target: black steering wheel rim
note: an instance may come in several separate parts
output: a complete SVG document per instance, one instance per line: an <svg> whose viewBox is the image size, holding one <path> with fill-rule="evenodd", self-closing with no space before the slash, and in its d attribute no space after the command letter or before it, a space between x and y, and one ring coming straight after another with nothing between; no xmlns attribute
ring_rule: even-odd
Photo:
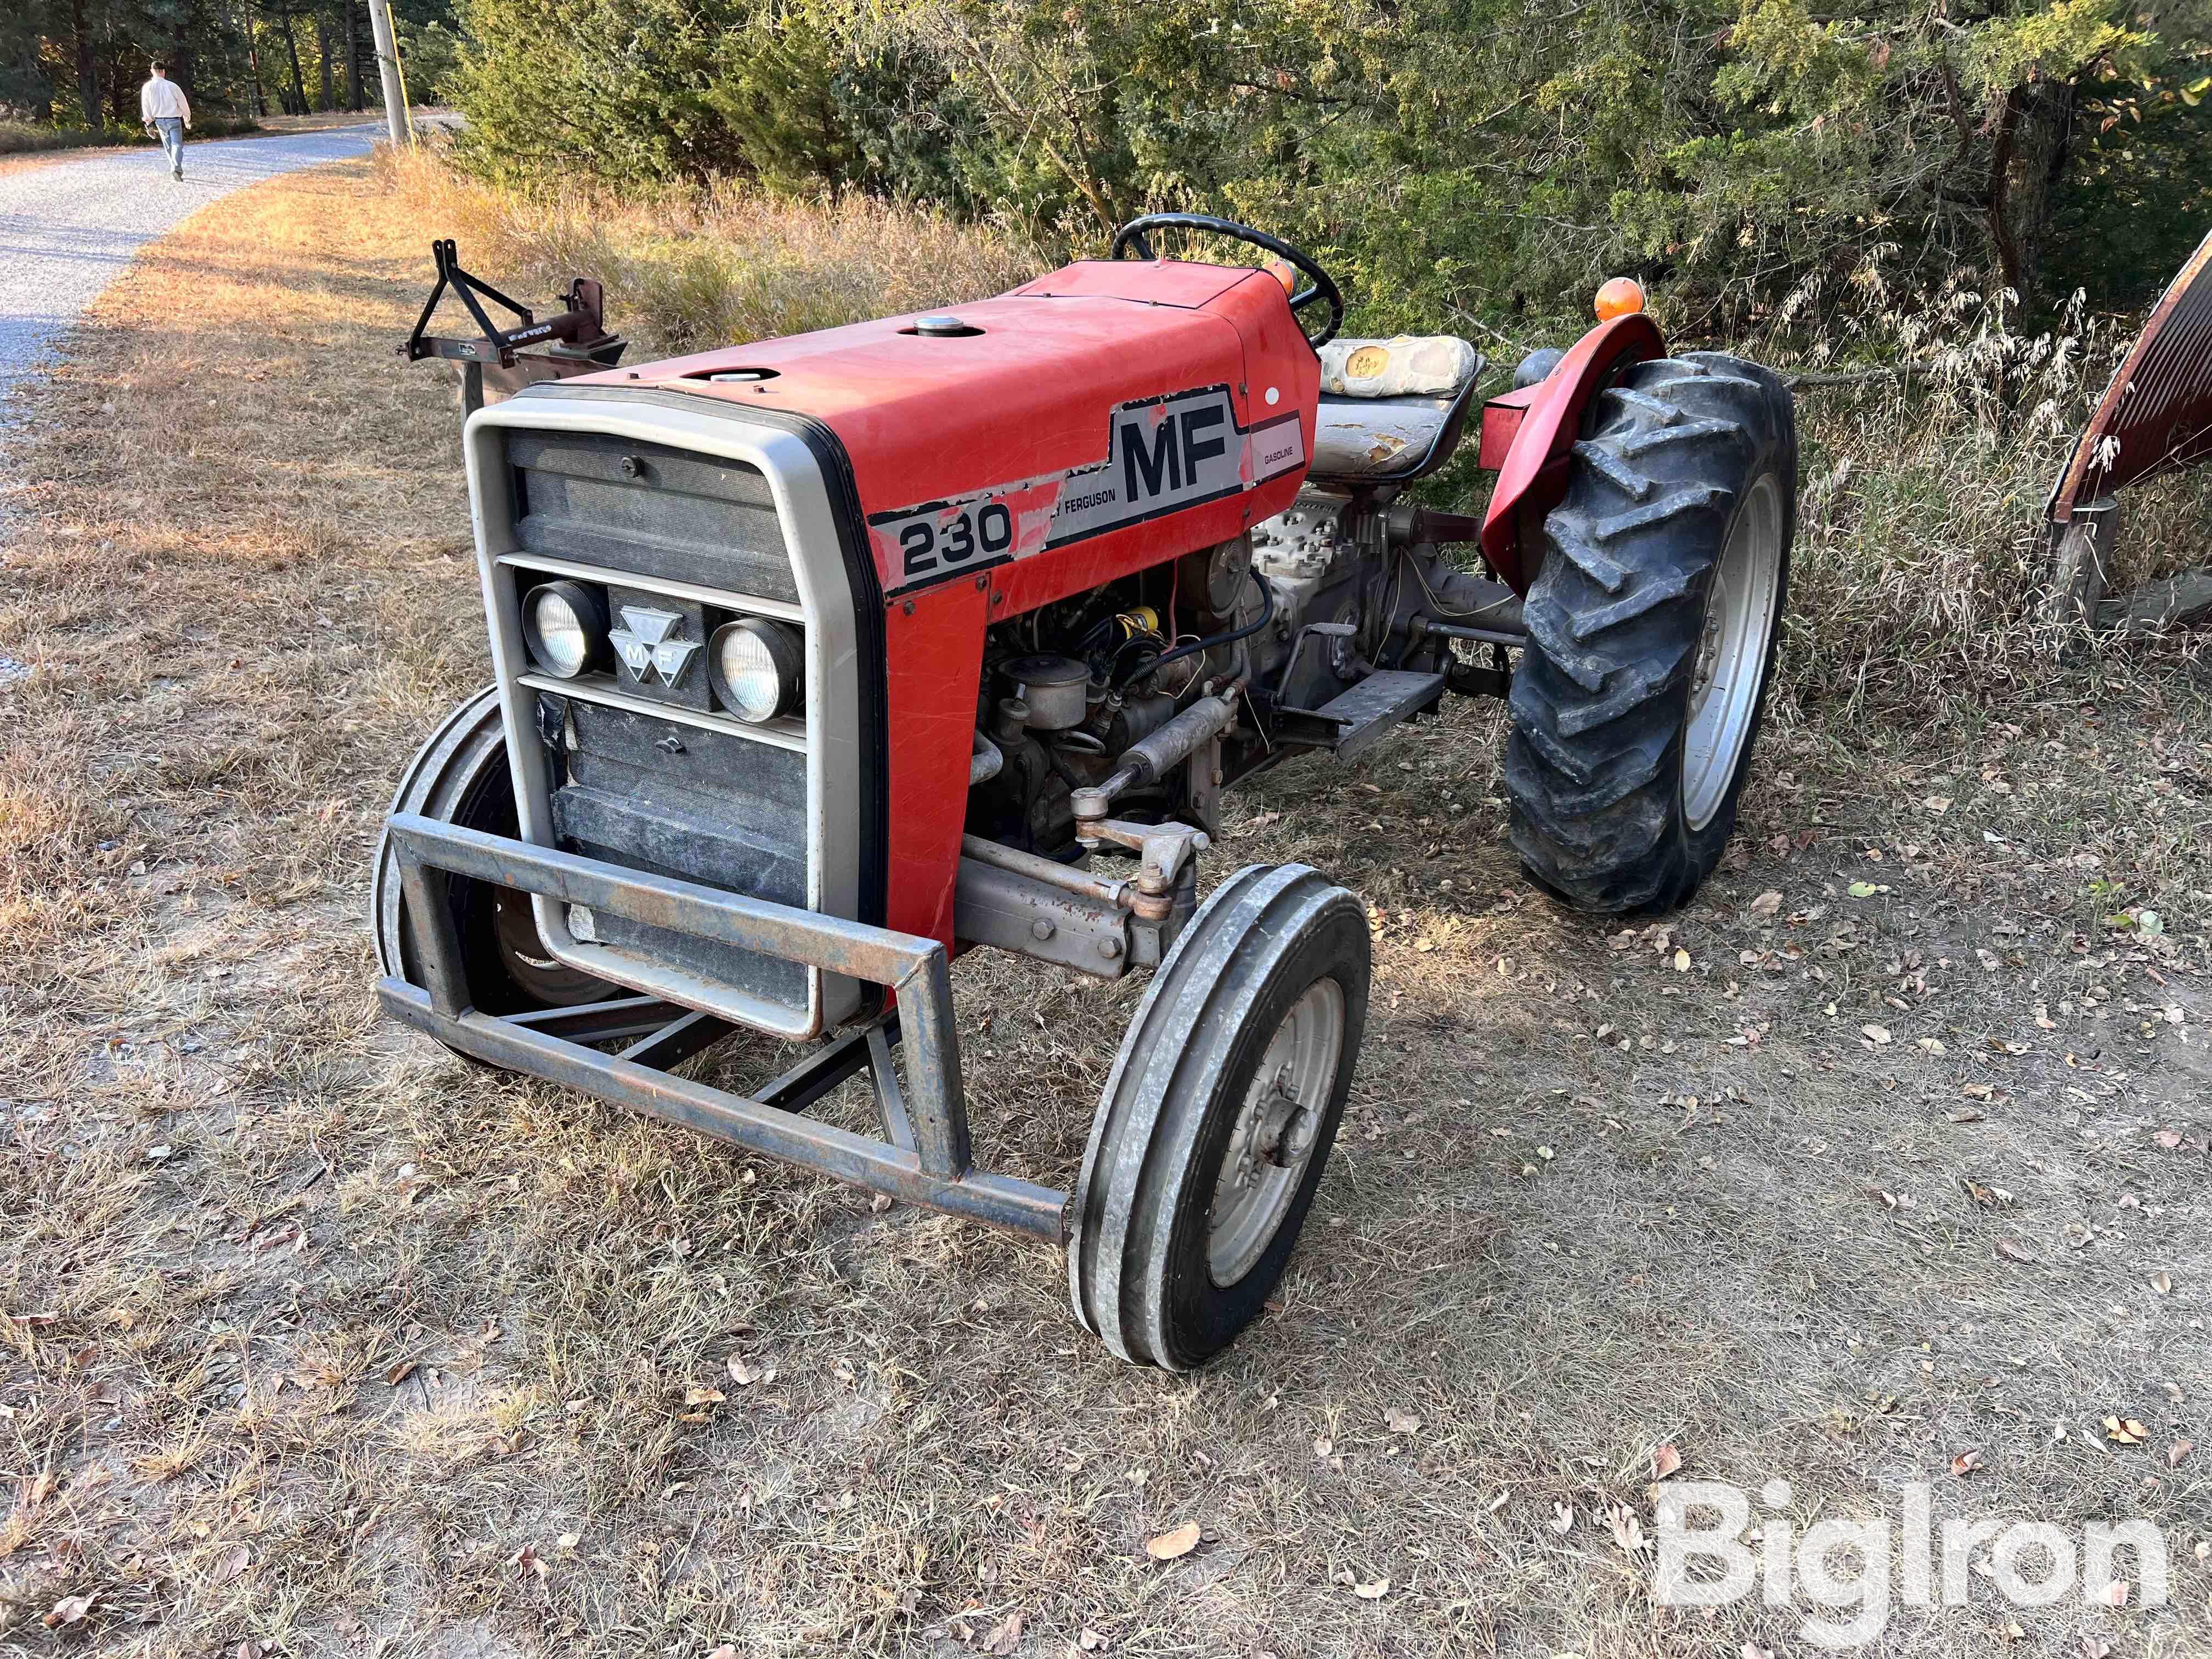
<svg viewBox="0 0 2212 1659"><path fill-rule="evenodd" d="M1222 235L1255 246L1285 260L1309 279L1308 285L1288 295L1292 312L1318 299L1328 301L1329 319L1319 333L1304 336L1316 350L1335 337L1344 319L1345 304L1340 287L1312 257L1293 245L1256 228L1217 216L1188 213L1158 213L1140 216L1117 228L1109 248L1109 258L1121 259L1133 249L1138 258L1149 260L1157 258L1146 234L1153 230L1179 228Z"/></svg>

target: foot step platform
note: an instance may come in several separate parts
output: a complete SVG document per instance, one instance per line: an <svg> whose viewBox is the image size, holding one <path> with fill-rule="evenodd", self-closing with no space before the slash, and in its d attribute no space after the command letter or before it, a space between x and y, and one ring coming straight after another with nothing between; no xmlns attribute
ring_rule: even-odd
<svg viewBox="0 0 2212 1659"><path fill-rule="evenodd" d="M1363 752L1410 715L1433 704L1446 687L1444 673L1380 670L1316 710L1278 710L1280 734L1286 740L1331 750L1341 759L1351 759Z"/></svg>

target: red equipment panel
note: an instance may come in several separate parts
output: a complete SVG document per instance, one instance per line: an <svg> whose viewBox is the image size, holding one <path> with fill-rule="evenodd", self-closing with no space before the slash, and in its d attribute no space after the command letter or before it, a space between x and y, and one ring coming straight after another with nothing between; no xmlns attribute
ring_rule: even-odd
<svg viewBox="0 0 2212 1659"><path fill-rule="evenodd" d="M652 387L810 415L832 428L850 458L886 604L890 773L887 926L952 943L952 909L986 625L1233 537L1288 507L1307 474L1320 370L1277 278L1262 271L1170 261L1082 261L995 298L944 308L975 332L922 335L909 314L584 377L575 383ZM716 380L752 370L764 379Z"/></svg>
<svg viewBox="0 0 2212 1659"><path fill-rule="evenodd" d="M2106 495L2130 483L2212 458L2212 234L2208 235L2166 289L2080 437L2053 495L2048 516L2061 523L2070 521L2075 505Z"/></svg>

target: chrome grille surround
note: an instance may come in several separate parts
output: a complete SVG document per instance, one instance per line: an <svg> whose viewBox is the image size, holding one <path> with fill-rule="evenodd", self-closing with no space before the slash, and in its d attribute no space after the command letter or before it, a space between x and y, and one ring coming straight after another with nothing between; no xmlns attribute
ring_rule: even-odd
<svg viewBox="0 0 2212 1659"><path fill-rule="evenodd" d="M536 705L541 690L805 753L807 759L807 908L853 918L860 896L860 835L855 812L861 714L856 657L856 611L830 487L814 450L795 433L736 418L708 404L697 410L571 388L561 398L523 396L483 409L468 421L464 442L479 567L522 839L541 848L557 846L544 761L536 734ZM512 430L611 435L733 460L757 470L768 482L795 579L798 603L547 556L520 546L505 437ZM804 713L760 726L660 698L553 678L530 667L519 610L525 572L574 577L799 623L805 635ZM542 944L555 960L628 987L786 1038L809 1038L853 1013L863 992L859 983L809 967L803 1006L765 999L733 983L575 936L563 906L540 896L532 900Z"/></svg>

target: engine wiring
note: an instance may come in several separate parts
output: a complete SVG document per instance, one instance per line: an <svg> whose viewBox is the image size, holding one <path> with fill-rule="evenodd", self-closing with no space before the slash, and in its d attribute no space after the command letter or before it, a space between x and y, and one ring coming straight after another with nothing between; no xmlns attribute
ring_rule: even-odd
<svg viewBox="0 0 2212 1659"><path fill-rule="evenodd" d="M1116 690L1133 681L1166 665L1221 646L1238 642L1261 631L1274 619L1275 609L1273 592L1257 572L1248 570L1247 576L1259 589L1263 603L1259 618L1240 629L1198 639L1188 644L1176 646L1152 659L1125 677L1113 683Z"/></svg>

